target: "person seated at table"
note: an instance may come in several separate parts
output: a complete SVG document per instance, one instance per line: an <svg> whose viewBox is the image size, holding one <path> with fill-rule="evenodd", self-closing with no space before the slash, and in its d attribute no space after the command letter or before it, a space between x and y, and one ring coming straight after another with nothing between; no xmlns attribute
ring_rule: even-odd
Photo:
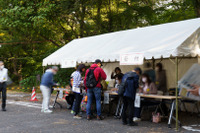
<svg viewBox="0 0 200 133"><path fill-rule="evenodd" d="M86 66L84 64L80 64L77 69L74 73L73 76L73 80L72 91L74 92L75 100L73 107L73 109L74 113L75 111L74 116L73 118L77 119L81 119L82 118L79 114L80 110L80 106L83 96L81 94L81 86L83 85L82 80L81 74L86 70Z"/></svg>
<svg viewBox="0 0 200 133"><path fill-rule="evenodd" d="M122 81L123 75L122 73L115 76L117 77L115 78L116 82L115 88L111 89L111 91L116 91L116 93L119 89L119 87Z"/></svg>
<svg viewBox="0 0 200 133"><path fill-rule="evenodd" d="M116 77L119 73L120 74L123 76L123 74L120 68L118 67L116 67L114 71L113 73L112 71L111 78L111 79L115 79L114 84L114 88L116 84Z"/></svg>
<svg viewBox="0 0 200 133"><path fill-rule="evenodd" d="M145 94L157 94L157 89L155 83L151 81L150 77L146 74L142 74L142 84L139 89L140 89L139 92ZM149 100L144 100L140 102L142 103L141 104L140 108L135 108L133 121L141 121L141 115L140 117L141 113L141 110L143 106L148 105L154 105L155 103Z"/></svg>

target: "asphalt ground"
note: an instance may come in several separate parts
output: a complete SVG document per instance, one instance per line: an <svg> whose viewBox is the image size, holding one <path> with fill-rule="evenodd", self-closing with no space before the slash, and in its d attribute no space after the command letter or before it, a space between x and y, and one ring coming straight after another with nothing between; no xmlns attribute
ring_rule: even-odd
<svg viewBox="0 0 200 133"><path fill-rule="evenodd" d="M39 102L32 102L28 101L30 98L30 94L18 94L20 93L15 94L11 93L13 94L8 94L7 107L7 111L5 112L0 111L0 133L65 133L63 132L72 133L175 133L175 122L172 123L172 129L168 128L167 123L167 119L162 121L162 122L157 124L153 123L149 120L145 120L137 123L140 125L131 127L130 126L122 125L121 120L112 118L114 117L109 115L109 117L105 115L105 119L101 121L95 119L88 121L86 117L85 113L83 113L83 119L81 120L73 119L73 116L68 109L65 108L66 104L64 100L59 100L64 106L64 109L57 108L53 110L53 114L47 114L41 113L41 99L42 99L41 95L38 95ZM183 128L180 128L179 132L184 133L190 133L188 132L194 133L200 131L200 126L197 124L200 124L200 118L195 114L191 115L183 112L179 116L183 126L190 126L188 127L196 130L192 131L191 129L187 130ZM54 97L56 96L52 96L52 101Z"/></svg>

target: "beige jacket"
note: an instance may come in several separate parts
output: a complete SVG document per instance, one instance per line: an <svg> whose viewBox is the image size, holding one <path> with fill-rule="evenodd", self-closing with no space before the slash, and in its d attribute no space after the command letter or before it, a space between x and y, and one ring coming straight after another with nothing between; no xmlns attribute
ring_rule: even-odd
<svg viewBox="0 0 200 133"><path fill-rule="evenodd" d="M150 90L148 91L144 91L144 88L142 88L140 92L142 93L149 94L157 94L157 88L154 82L151 82L148 88Z"/></svg>

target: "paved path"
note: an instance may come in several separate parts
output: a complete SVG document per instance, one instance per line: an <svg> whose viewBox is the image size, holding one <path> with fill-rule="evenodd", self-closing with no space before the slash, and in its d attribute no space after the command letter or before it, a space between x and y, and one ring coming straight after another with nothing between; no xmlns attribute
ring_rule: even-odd
<svg viewBox="0 0 200 133"><path fill-rule="evenodd" d="M54 109L54 112L51 114L45 114L40 112L41 105L41 101L36 103L23 100L19 101L19 99L16 101L14 97L11 99L8 98L7 105L7 111L5 112L0 111L0 133L173 133L176 131L173 129L169 129L167 126L166 121L156 124L149 121L143 121L139 122L139 126L133 127L125 126L121 124L121 120L115 119L112 117L106 117L106 119L102 121L98 121L95 119L87 122L85 114L82 120L75 120L71 114L70 115L70 110L64 109ZM183 125L195 125L199 124L200 118L188 116L186 117L184 114ZM191 131L181 128L180 132L189 133L196 133L194 131L190 130ZM198 127L194 127L197 129ZM64 100L63 103L64 105Z"/></svg>

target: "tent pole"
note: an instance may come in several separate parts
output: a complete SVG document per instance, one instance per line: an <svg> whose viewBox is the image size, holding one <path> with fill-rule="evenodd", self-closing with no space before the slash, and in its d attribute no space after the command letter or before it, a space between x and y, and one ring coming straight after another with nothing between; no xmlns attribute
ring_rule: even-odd
<svg viewBox="0 0 200 133"><path fill-rule="evenodd" d="M43 73L44 75L45 67L45 66L43 66Z"/></svg>
<svg viewBox="0 0 200 133"><path fill-rule="evenodd" d="M178 67L179 61L178 63L178 58L177 56L175 60L176 66L176 131L178 131Z"/></svg>

